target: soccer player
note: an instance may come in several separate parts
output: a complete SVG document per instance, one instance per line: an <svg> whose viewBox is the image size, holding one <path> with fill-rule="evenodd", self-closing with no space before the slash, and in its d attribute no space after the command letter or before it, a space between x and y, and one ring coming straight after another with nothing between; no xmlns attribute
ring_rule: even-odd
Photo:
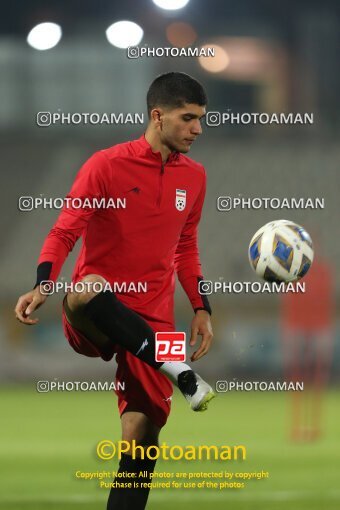
<svg viewBox="0 0 340 510"><path fill-rule="evenodd" d="M172 382L176 384L194 411L204 411L214 395L212 388L183 362L155 362L155 332L175 331L173 310L175 279L175 271L191 303L195 313L192 321L190 345L196 345L198 335L203 336L200 345L190 358L195 362L208 352L212 341L211 310L207 299L199 293L198 284L203 277L198 253L197 230L205 195L206 179L204 167L184 155L202 131L201 124L207 102L206 94L201 84L187 74L172 72L160 76L153 81L147 94L149 122L145 133L139 139L96 152L83 166L77 176L60 215L45 241L38 262L36 285L33 290L20 297L15 309L17 319L29 326L39 321L30 315L47 300L41 288L44 281L56 281L64 261L78 239L82 236L82 246L71 281L86 284L81 292L70 291L63 300L63 325L66 338L77 353L110 361L115 353L118 365L116 379L125 383L125 390L117 389L122 428L122 439L131 442L134 438L139 445L157 445L160 430L166 423L170 410ZM107 508L143 510L146 504L149 488L111 490ZM142 478L142 482L150 482L155 462L149 459L132 459L131 455L123 454L118 470L138 473L147 470L150 479ZM114 292L110 289L117 283L147 282L147 292ZM89 207L89 199L97 204L101 200L126 199L126 208ZM72 199L82 200L86 205L80 208L73 206Z"/></svg>

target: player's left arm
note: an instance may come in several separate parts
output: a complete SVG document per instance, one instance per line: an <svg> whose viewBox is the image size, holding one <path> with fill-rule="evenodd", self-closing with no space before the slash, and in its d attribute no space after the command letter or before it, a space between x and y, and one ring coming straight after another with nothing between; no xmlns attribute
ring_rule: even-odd
<svg viewBox="0 0 340 510"><path fill-rule="evenodd" d="M199 293L199 281L203 279L198 246L198 226L201 216L206 190L206 176L203 168L203 176L201 190L183 228L175 254L175 267L179 280L189 299L195 312L195 315L192 321L191 330L190 346L194 346L197 342L198 335L202 337L201 343L198 348L191 357L192 362L198 360L208 352L211 346L213 335L211 320L211 308L209 303L207 297Z"/></svg>

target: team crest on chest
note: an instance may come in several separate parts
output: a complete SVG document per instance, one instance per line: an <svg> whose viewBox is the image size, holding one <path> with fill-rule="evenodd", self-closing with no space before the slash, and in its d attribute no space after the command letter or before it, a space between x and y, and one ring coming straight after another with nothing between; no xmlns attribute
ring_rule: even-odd
<svg viewBox="0 0 340 510"><path fill-rule="evenodd" d="M178 211L182 211L185 209L186 203L186 190L176 189L176 199L175 204L176 208Z"/></svg>

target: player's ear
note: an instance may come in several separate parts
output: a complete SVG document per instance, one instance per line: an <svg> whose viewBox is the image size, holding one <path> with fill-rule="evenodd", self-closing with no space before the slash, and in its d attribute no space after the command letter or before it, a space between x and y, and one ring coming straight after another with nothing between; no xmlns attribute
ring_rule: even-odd
<svg viewBox="0 0 340 510"><path fill-rule="evenodd" d="M163 115L164 113L162 109L160 108L155 108L151 110L150 117L152 121L156 127L162 127Z"/></svg>

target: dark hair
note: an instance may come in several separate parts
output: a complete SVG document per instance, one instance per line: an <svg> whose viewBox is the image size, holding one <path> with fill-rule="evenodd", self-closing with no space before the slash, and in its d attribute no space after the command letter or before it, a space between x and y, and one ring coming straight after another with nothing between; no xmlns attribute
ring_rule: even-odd
<svg viewBox="0 0 340 510"><path fill-rule="evenodd" d="M187 74L180 72L170 72L159 76L151 83L151 84L147 93L147 101L148 115L150 116L151 110L157 106L163 106L173 108L177 108L183 106L185 102L204 106L207 104L207 97L203 87L199 82Z"/></svg>

